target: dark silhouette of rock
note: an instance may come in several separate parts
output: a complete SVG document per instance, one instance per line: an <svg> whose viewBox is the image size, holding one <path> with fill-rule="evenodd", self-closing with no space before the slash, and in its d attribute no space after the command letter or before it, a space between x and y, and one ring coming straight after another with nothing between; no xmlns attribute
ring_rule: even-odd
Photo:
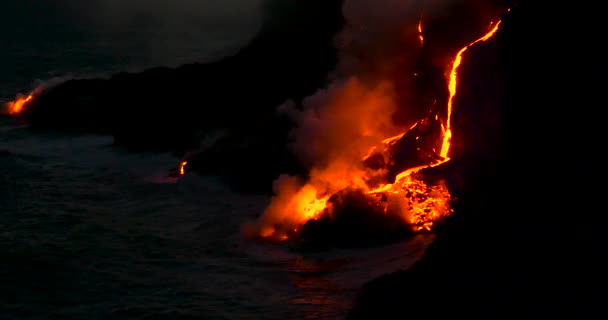
<svg viewBox="0 0 608 320"><path fill-rule="evenodd" d="M394 213L385 211L387 198L382 194L369 195L360 190L347 189L332 195L328 202L328 207L318 219L308 221L301 229L296 238L295 248L302 250L322 250L334 247L350 248L374 246L405 239L413 234L411 227L400 217Z"/></svg>
<svg viewBox="0 0 608 320"><path fill-rule="evenodd" d="M304 175L306 171L297 158L288 147L288 133L293 124L284 115L276 114L271 114L257 122L255 127L251 126L247 132L233 131L215 141L211 146L184 159L187 163L185 167L185 172L194 172L199 174L216 175L221 176L232 189L242 192L253 193L271 194L273 182L279 175L287 173L294 175Z"/></svg>
<svg viewBox="0 0 608 320"><path fill-rule="evenodd" d="M602 146L601 117L593 116L603 100L601 86L596 76L607 72L605 59L597 39L601 38L600 19L594 18L594 12L601 12L588 7L557 6L528 1L511 8L494 40L470 49L463 61L460 86L463 96L458 98L454 129L463 144L455 149L454 159L463 171L464 187L457 191L454 215L441 227L437 238L420 261L408 270L386 275L367 284L362 289L347 319L460 318L474 319L585 318L605 317L606 279L605 271L606 245L605 227L600 217L603 213L602 191L592 186L599 181L605 181L601 161L588 158L588 151ZM580 31L574 36L570 30L575 24Z"/></svg>
<svg viewBox="0 0 608 320"><path fill-rule="evenodd" d="M36 97L29 107L30 112L26 115L35 130L59 130L114 134L116 144L135 150L175 151L182 152L197 145L201 136L215 129L227 129L242 134L250 134L275 111L277 107L287 99L299 99L312 93L324 84L328 72L336 64L336 53L332 43L333 37L344 23L341 11L342 1L269 0L266 4L266 17L259 34L244 48L236 54L216 62L203 64L195 63L175 68L153 68L140 73L119 73L108 79L70 80Z"/></svg>

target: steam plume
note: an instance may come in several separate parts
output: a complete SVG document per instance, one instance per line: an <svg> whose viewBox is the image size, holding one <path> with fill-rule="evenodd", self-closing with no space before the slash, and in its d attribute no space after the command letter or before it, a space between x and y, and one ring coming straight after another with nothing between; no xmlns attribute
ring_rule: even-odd
<svg viewBox="0 0 608 320"><path fill-rule="evenodd" d="M452 17L446 14L456 6L470 18L457 25L466 29L484 20L486 9L475 11L486 5L488 1L443 2L440 7L437 1L427 2L412 0L381 0L372 2L364 0L346 0L342 9L348 25L335 37L340 59L335 71L328 76L329 84L307 99L299 107L290 101L278 109L290 115L296 126L292 132L292 150L311 170L306 180L283 176L275 182L275 196L259 222L259 235L280 240L285 239L307 220L315 217L326 205L331 195L346 188L354 188L370 192L367 181L385 173L363 167L361 159L370 148L377 147L385 139L399 134L428 114L429 110L437 105L447 106L447 88L446 73L451 66L451 59L465 42L459 37L447 39L437 36L445 26L454 27L449 20L462 21L462 13ZM422 44L422 33L427 26L432 30ZM477 35L464 33L470 37Z"/></svg>

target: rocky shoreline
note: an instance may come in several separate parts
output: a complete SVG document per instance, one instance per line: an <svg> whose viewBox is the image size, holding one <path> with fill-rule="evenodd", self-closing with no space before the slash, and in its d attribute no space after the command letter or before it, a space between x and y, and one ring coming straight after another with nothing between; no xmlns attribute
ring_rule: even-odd
<svg viewBox="0 0 608 320"><path fill-rule="evenodd" d="M521 2L506 15L494 40L469 50L460 75L462 80L454 120L454 137L460 141L448 169L456 197L455 214L435 231L439 234L422 259L411 268L384 276L363 286L348 319L401 319L405 317L536 318L560 317L568 314L584 319L597 313L596 302L605 290L599 262L606 257L604 229L595 219L602 196L592 185L599 179L601 163L592 151L601 148L600 117L595 115L602 87L595 79L607 71L593 40L597 35L593 19L564 7L565 20L540 3ZM220 131L227 132L204 151L187 157L186 171L222 175L237 191L271 193L272 181L281 173L302 174L307 171L287 148L292 121L276 112L277 107L288 99L299 101L323 86L337 61L334 36L344 25L341 0L293 1L293 8L278 0L269 2L270 12L291 12L266 21L258 37L237 54L214 63L185 65L177 68L153 68L137 74L117 74L109 79L69 80L35 98L28 113L23 115L33 129L112 134L116 145L135 151L173 152L180 157L199 147L201 139ZM583 19L581 39L569 34L577 16ZM587 49L598 56L587 55Z"/></svg>
<svg viewBox="0 0 608 320"><path fill-rule="evenodd" d="M68 80L36 96L28 108L29 112L23 115L36 130L52 130L112 134L116 144L137 151L171 151L182 153L197 146L201 137L219 129L245 134L264 125L275 125L276 121L270 121L279 105L290 99L300 99L312 93L324 84L328 72L336 63L336 51L333 45L333 37L344 25L341 13L341 1L318 1L267 1L265 22L256 37L236 54L211 63L195 63L174 68L152 68L139 73L118 73L107 79L82 79ZM314 15L314 22L309 18Z"/></svg>

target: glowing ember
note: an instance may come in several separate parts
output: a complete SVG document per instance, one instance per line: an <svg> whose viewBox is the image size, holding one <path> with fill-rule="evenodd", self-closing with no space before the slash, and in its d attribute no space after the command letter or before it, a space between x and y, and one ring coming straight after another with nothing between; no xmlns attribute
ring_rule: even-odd
<svg viewBox="0 0 608 320"><path fill-rule="evenodd" d="M399 195L403 200L405 207L407 213L405 217L415 231L425 230L429 231L434 222L451 213L451 208L449 203L451 196L445 185L441 184L434 186L428 186L423 182L417 179L411 173L404 178L400 180L392 186L389 192Z"/></svg>
<svg viewBox="0 0 608 320"><path fill-rule="evenodd" d="M20 113L24 110L24 106L33 99L33 95L29 94L28 96L24 97L18 97L15 101L11 102L9 102L5 107L5 111L3 111L9 115L16 115Z"/></svg>

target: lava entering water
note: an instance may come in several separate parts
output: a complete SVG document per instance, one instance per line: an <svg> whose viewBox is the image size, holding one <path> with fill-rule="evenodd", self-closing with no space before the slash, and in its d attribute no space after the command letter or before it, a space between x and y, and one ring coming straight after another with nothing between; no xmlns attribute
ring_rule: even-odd
<svg viewBox="0 0 608 320"><path fill-rule="evenodd" d="M451 195L443 180L428 186L419 172L425 168L435 167L448 161L452 133L450 125L454 98L457 86L457 71L461 63L463 53L469 48L477 43L490 39L499 28L500 20L488 33L461 49L454 58L449 76L449 99L447 105L447 116L444 124L440 122L441 141L432 144L440 145L439 154L435 152L436 148L431 148L435 154L423 165L414 166L397 174L393 183L379 183L383 177L386 181L386 166L376 167L362 164L373 160L380 163L394 162L392 151L398 143L412 135L416 141L420 138L417 131L421 127L428 126L434 117L435 122L440 121L438 114L434 114L418 122L406 131L390 137L385 136L368 148L360 151L355 164L347 162L344 157L338 157L320 168L314 167L307 182L302 186L296 178L284 176L277 181L278 191L262 217L258 229L258 236L275 241L282 241L297 233L304 224L311 220L316 220L325 214L331 214L332 206L331 197L344 190L358 190L369 196L372 202L381 197L384 214L391 212L404 220L414 231L429 230L440 219L451 214ZM423 40L421 21L417 26L421 44ZM361 104L370 103L363 98ZM371 100L379 98L371 94ZM373 133L364 135L374 137Z"/></svg>
<svg viewBox="0 0 608 320"><path fill-rule="evenodd" d="M18 96L16 100L8 103L5 106L3 113L5 113L9 115L16 115L22 113L24 109L24 106L28 103L34 98L34 94L30 94L26 96Z"/></svg>
<svg viewBox="0 0 608 320"><path fill-rule="evenodd" d="M179 173L181 176L185 175L185 166L187 165L187 161L182 161L184 162L181 162L179 169Z"/></svg>

